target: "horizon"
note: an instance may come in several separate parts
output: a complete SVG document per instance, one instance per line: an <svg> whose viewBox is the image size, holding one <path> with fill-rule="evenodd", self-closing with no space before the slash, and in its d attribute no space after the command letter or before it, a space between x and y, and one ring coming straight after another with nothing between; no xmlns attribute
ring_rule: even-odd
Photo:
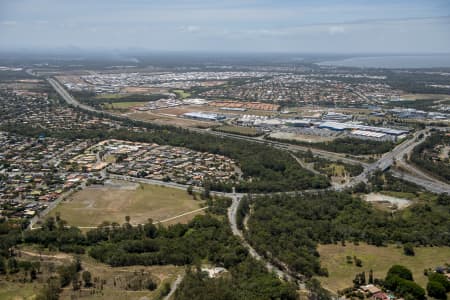
<svg viewBox="0 0 450 300"><path fill-rule="evenodd" d="M0 3L0 40L2 52L8 51L37 52L56 50L66 52L74 51L129 52L152 52L221 53L230 54L234 53L341 54L420 54L450 53L450 2L441 0L426 1L422 0L377 1L377 2L350 0L345 1L327 0L320 3L309 1L299 3L295 1L251 0L234 0L223 3L213 3L203 0L183 0L143 2L139 0L123 1L109 1L103 0L91 2L85 0L74 2L50 0L22 0Z"/></svg>

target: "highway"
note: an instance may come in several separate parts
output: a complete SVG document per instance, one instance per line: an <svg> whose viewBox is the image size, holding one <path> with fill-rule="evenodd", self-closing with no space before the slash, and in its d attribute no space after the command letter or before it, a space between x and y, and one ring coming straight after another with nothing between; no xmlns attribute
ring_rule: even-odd
<svg viewBox="0 0 450 300"><path fill-rule="evenodd" d="M360 164L365 165L364 163L355 159L348 158L345 154L330 152L318 149L312 149L308 147L260 139L253 137L249 137L228 133L219 132L206 129L192 128L183 128L197 133L214 135L216 136L225 137L263 144L267 144L279 149L294 151L301 151L305 152L309 150L313 151L315 156L316 155L324 157L334 161L339 160L351 164ZM81 103L71 96L60 83L52 78L48 78L47 80L60 96L70 105L91 112L99 113L121 119L125 120L130 119L126 116L116 114L101 110L98 110L90 106Z"/></svg>
<svg viewBox="0 0 450 300"><path fill-rule="evenodd" d="M385 154L377 161L371 164L368 164L352 158L348 157L344 154L330 152L318 149L312 149L308 147L260 139L259 138L249 137L203 129L190 128L189 130L203 134L208 134L270 145L275 148L293 152L300 151L304 152L310 150L316 155L335 161L340 160L345 163L352 164L359 164L364 167L364 171L341 188L351 187L360 182L367 183L369 175L374 171L378 169L384 171L391 167L394 162L403 160L404 155L410 153L412 149L425 139L418 140L417 138L422 132L425 136L428 132L427 128L415 133L413 138L406 141L396 147L391 151ZM445 192L450 194L450 189L449 185L442 182L425 174L410 165L407 169L412 173L409 175L402 175L397 172L393 172L395 176L400 176L404 179L415 183L432 192L439 193ZM128 117L99 110L81 103L71 96L59 82L52 78L48 78L47 80L66 102L71 105L87 111L99 113L126 120Z"/></svg>
<svg viewBox="0 0 450 300"><path fill-rule="evenodd" d="M416 138L422 133L426 134L428 130L422 130L415 133L413 138L405 141L396 147L391 151L385 154L377 161L371 164L364 163L341 154L295 145L288 144L232 134L200 129L188 129L192 131L204 134L209 134L271 145L276 148L289 151L306 151L311 150L316 155L321 156L334 161L339 160L346 163L353 164L360 164L364 167L364 171L345 185L337 187L332 187L325 190L341 190L345 188L349 188L361 182L367 183L369 175L377 169L385 170L392 166L393 162L403 159L404 155L409 153L414 147L425 139L419 140ZM210 192L214 195L226 196L232 198L232 204L229 208L227 214L233 234L240 239L243 246L248 249L250 255L256 259L264 262L268 270L275 273L278 277L285 280L294 281L299 278L303 278L302 274L295 274L295 278L289 270L284 270L274 265L262 256L246 241L242 232L237 228L236 217L239 204L244 194ZM393 169L393 175L415 183L433 192L440 193L445 192L450 193L448 186L423 178L423 179L409 174L405 174ZM80 103L69 94L58 82L53 79L49 78L48 81L67 103L87 111L95 112L113 116L116 118L126 119L126 117L102 111L97 110L91 107ZM182 185L170 182L164 182L132 177L114 175L110 175L110 178L123 179L131 181L163 185L180 189L187 189L187 186ZM195 191L201 191L201 188L196 188ZM288 194L293 194L298 192L288 192Z"/></svg>

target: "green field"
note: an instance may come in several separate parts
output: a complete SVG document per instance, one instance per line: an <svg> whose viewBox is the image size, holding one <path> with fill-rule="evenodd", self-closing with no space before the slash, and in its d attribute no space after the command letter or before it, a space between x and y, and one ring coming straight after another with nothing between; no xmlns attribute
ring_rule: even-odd
<svg viewBox="0 0 450 300"><path fill-rule="evenodd" d="M191 96L191 93L185 91L180 89L176 89L178 90L174 90L172 91L178 95L178 97L179 97L183 99L187 98Z"/></svg>
<svg viewBox="0 0 450 300"><path fill-rule="evenodd" d="M149 217L155 221L162 221L189 212L199 209L203 202L195 200L185 191L177 189L154 185L136 184L138 188L134 188L129 184L122 187L88 187L83 190L76 193L56 207L52 212L53 215L59 213L62 219L66 220L69 225L84 227L96 226L100 224L104 221L115 222L121 224L125 222L125 216L130 216L132 224L141 224L146 223ZM198 212L179 218L186 222L193 218L195 215L203 212Z"/></svg>
<svg viewBox="0 0 450 300"><path fill-rule="evenodd" d="M105 103L103 105L104 109L112 110L117 109L129 109L130 107L137 106L141 106L146 103L144 102L119 102L115 103L111 103L113 104Z"/></svg>
<svg viewBox="0 0 450 300"><path fill-rule="evenodd" d="M113 94L100 94L95 96L96 99L119 99L128 96L127 94L122 94L117 93Z"/></svg>
<svg viewBox="0 0 450 300"><path fill-rule="evenodd" d="M26 284L15 282L0 281L0 300L23 300L34 299L37 292L41 289L42 285L38 283L28 283Z"/></svg>
<svg viewBox="0 0 450 300"><path fill-rule="evenodd" d="M224 126L220 126L213 129L216 131L220 131L221 132L237 134L249 136L257 136L262 134L257 130L255 128L239 126L223 125Z"/></svg>
<svg viewBox="0 0 450 300"><path fill-rule="evenodd" d="M415 248L415 256L404 256L403 249L392 245L385 247L376 247L362 243L358 246L348 242L346 246L336 245L319 245L318 250L320 254L322 266L327 268L329 273L329 277L319 277L319 279L325 287L335 292L344 288L352 286L352 281L357 273L365 271L367 277L370 270L373 269L374 278L384 278L388 270L392 265L397 264L404 265L412 271L414 279L420 286L425 287L427 282L427 278L424 274L424 269L433 268L450 262L450 247L421 247ZM362 267L358 267L354 264L347 264L346 256L355 256L361 259L363 264Z"/></svg>

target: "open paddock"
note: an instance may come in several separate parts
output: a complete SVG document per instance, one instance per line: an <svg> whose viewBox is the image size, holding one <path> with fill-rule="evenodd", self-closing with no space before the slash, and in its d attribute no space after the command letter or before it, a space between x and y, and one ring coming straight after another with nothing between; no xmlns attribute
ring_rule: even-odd
<svg viewBox="0 0 450 300"><path fill-rule="evenodd" d="M353 285L352 281L357 273L365 271L367 277L370 270L373 269L374 278L384 279L388 270L392 265L397 264L403 265L411 270L415 281L424 288L427 282L427 277L423 274L425 269L432 268L449 263L449 259L450 247L419 247L415 248L415 256L407 256L403 254L403 249L392 245L385 247L378 247L362 243L358 246L351 243L347 242L346 246L338 245L319 245L318 250L320 254L322 266L328 269L329 277L320 277L318 278L326 288L336 292L337 291ZM353 258L353 255L362 260L362 267L357 267L355 263L349 264L346 259L347 255Z"/></svg>
<svg viewBox="0 0 450 300"><path fill-rule="evenodd" d="M145 121L151 121L161 125L170 125L182 127L201 128L209 128L218 124L214 122L209 122L201 121L179 117L171 116L172 114L168 112L164 115L155 113L150 111L145 112L136 112L128 113L127 116L133 119Z"/></svg>
<svg viewBox="0 0 450 300"><path fill-rule="evenodd" d="M270 133L270 137L282 140L294 140L303 142L314 143L333 141L336 138L333 136L327 136L311 135L301 134L289 132L275 132L271 134Z"/></svg>
<svg viewBox="0 0 450 300"><path fill-rule="evenodd" d="M67 300L74 299L112 299L116 300L127 299L156 299L160 293L163 283L167 282L171 283L180 275L184 273L184 267L180 266L167 265L161 266L138 266L114 267L98 262L87 254L77 256L80 258L83 271L90 271L94 285L88 288L83 286L80 290L75 291L70 287L62 289L59 299ZM18 260L25 259L28 261L39 261L41 266L41 271L38 275L37 279L32 283L21 283L4 280L0 280L0 300L6 299L23 300L33 299L39 293L47 279L55 274L56 267L60 265L66 265L74 260L74 255L70 254L39 249L32 246L25 246L20 249L21 256ZM152 291L148 289L144 286L138 287L140 281L151 278L153 282L157 283L157 289ZM23 275L17 274L18 277ZM101 287L99 282L102 282Z"/></svg>
<svg viewBox="0 0 450 300"><path fill-rule="evenodd" d="M159 94L166 93L169 91L168 90L164 88L154 87L139 87L129 86L121 89L122 94L123 93L132 94Z"/></svg>
<svg viewBox="0 0 450 300"><path fill-rule="evenodd" d="M52 215L59 213L62 219L66 220L69 225L84 227L91 227L100 225L103 221L116 222L120 224L125 223L125 217L130 216L131 220L131 224L142 224L153 218L154 222L169 219L174 222L182 221L187 222L191 220L195 215L202 214L204 210L200 210L202 202L194 199L185 191L178 189L155 185L126 183L121 185L119 180L116 184L112 185L88 187L82 190L77 192L65 201L60 204L52 211ZM196 212L184 215L184 213L196 211ZM183 217L178 221L177 216Z"/></svg>

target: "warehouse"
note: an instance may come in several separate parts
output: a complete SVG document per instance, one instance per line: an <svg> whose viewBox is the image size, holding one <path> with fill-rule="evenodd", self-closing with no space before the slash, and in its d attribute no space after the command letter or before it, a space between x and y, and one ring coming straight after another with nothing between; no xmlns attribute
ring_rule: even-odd
<svg viewBox="0 0 450 300"><path fill-rule="evenodd" d="M383 133L377 132L368 131L362 130L355 130L351 132L351 136L362 139L366 139L382 141L388 140L392 140L394 137Z"/></svg>
<svg viewBox="0 0 450 300"><path fill-rule="evenodd" d="M183 117L197 120L206 121L220 121L225 119L226 117L223 115L215 114L211 113L195 112L188 112L190 113L185 113L182 115Z"/></svg>
<svg viewBox="0 0 450 300"><path fill-rule="evenodd" d="M327 129L337 131L343 131L348 128L344 123L332 122L323 122L317 127L323 129Z"/></svg>

